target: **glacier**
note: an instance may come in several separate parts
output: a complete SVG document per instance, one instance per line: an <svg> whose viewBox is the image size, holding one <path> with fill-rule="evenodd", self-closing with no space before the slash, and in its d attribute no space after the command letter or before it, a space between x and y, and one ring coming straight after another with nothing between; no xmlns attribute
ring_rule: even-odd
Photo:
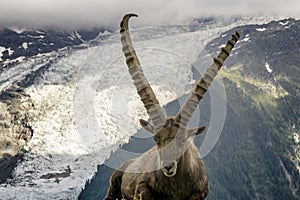
<svg viewBox="0 0 300 200"><path fill-rule="evenodd" d="M87 180L93 176L97 169L97 165L102 164L120 145L129 141L131 136L141 127L138 122L140 118L147 119L147 115L133 85L127 70L121 48L119 33L111 33L110 37L95 46L88 43L84 44L86 48L75 50L66 48L58 51L36 56L26 60L15 66L3 69L0 75L0 87L1 91L33 74L46 65L48 66L43 73L37 73L32 82L25 88L25 92L31 97L35 106L30 112L31 119L30 124L34 132L32 139L25 146L26 153L13 172L13 178L0 185L0 199L76 199ZM218 36L223 32L239 25L251 23L263 23L269 20L265 18L249 18L237 20L233 23L216 22L194 31L189 31L175 27L152 27L132 29L132 39L146 75L160 102L163 105L189 92L193 83L192 64L196 62L200 53L206 59L211 61L212 57L204 51L205 45L212 39ZM47 173L58 173L63 171L69 166L72 172L69 177L58 179L60 180L40 178Z"/></svg>

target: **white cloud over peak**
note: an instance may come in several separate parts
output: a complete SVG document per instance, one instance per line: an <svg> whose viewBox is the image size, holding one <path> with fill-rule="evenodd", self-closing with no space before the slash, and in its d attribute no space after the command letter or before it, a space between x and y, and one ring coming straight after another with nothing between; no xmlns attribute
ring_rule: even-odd
<svg viewBox="0 0 300 200"><path fill-rule="evenodd" d="M15 23L23 23L27 25L58 26L66 27L87 26L117 26L120 20L125 13L133 12L139 14L140 18L136 25L144 25L177 24L182 23L193 18L204 16L222 16L245 15L274 15L279 16L300 18L300 0L278 0L274 1L268 0L201 0L154 0L150 1L142 0L0 0L0 24Z"/></svg>

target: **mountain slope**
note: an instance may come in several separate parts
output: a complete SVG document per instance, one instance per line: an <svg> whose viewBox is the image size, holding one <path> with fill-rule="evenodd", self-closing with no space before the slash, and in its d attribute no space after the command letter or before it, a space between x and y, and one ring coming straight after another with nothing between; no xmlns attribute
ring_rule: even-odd
<svg viewBox="0 0 300 200"><path fill-rule="evenodd" d="M232 57L231 61L235 63L233 67L229 66L222 73L227 90L228 104L228 119L218 145L207 159L207 163L211 178L211 199L219 199L222 190L226 195L226 199L300 199L299 140L298 141L300 109L299 104L299 79L295 78L300 74L299 49L300 44L299 37L300 21L289 19L260 26L253 26L237 27L244 31L244 40L242 39L240 47ZM219 41L215 40L209 46Z"/></svg>
<svg viewBox="0 0 300 200"><path fill-rule="evenodd" d="M299 93L299 71L300 67L299 58L300 35L299 34L300 22L293 19L275 21L261 25L249 25L237 27L222 34L207 45L207 51L213 55L217 55L218 47L225 43L230 34L238 30L243 30L243 36L230 57L225 63L226 67L222 70L218 76L222 77L226 90L226 114L225 123L220 137L215 147L205 158L210 186L210 191L208 199L282 199L300 199L300 157L299 124L300 120ZM102 198L108 185L108 178L112 170L103 165L98 167L98 172L92 180L86 183L86 187L81 194L79 199L92 199L96 196ZM154 143L150 140L141 140L134 137L129 143L121 148L133 152L144 152L137 149L150 148ZM200 104L201 116L201 124L209 125L211 113L210 95L206 95L204 99ZM167 105L167 111L174 114L178 108L178 103L174 102ZM195 139L200 148L203 136ZM111 160L117 159L117 155L112 155ZM108 159L107 163L112 162Z"/></svg>
<svg viewBox="0 0 300 200"><path fill-rule="evenodd" d="M0 191L3 199L76 199L86 181L91 178L97 169L97 165L102 164L116 149L139 154L154 144L152 138L143 131L136 133L139 128L138 119L147 117L127 72L121 50L119 33L101 35L78 46L70 44L73 48L51 49L34 56L25 55L26 59L13 63L13 57L1 63L0 84L0 117L6 121L0 125L1 141L15 148L17 155L8 164L6 148L0 152L5 153L0 165L10 172L1 178ZM210 180L210 199L258 199L297 199L299 195L299 109L298 105L299 97L298 32L299 22L291 19L261 25L239 26L244 32L243 37L226 63L227 67L220 74L226 87L226 94L213 87L200 104L200 112L196 113L192 125L199 123L213 129L213 124L221 118L212 112L215 105L211 99L223 99L220 109L227 110L224 127L219 139L215 138L216 145L212 152L204 145L212 132L195 139L201 152L205 156ZM249 19L234 19L226 23L212 19L198 20L187 26L170 26L132 30L133 39L145 71L160 101L164 105L171 101L166 107L166 112L170 115L176 113L190 86L208 64L202 64L204 56L211 62L211 57L205 52L200 52L202 44L207 44L212 38L218 37L208 44L206 50L214 56L220 45L225 43L232 32L232 28L242 24L249 23ZM100 198L105 193L112 170L108 167L99 166L97 175L86 186L80 197L89 199ZM106 165L116 167L118 160L112 159L106 161ZM15 46L21 51L25 50L20 44L27 41L22 41ZM26 35L14 34L14 37L22 37L28 39ZM6 45L4 55L10 55ZM43 35L57 37L57 33ZM38 46L41 38L34 38ZM80 32L81 38L87 34ZM61 38L69 37L67 33ZM280 46L288 44L286 48ZM197 65L202 67L194 69ZM19 152L22 158L18 157Z"/></svg>
<svg viewBox="0 0 300 200"><path fill-rule="evenodd" d="M105 29L97 28L90 30L72 30L68 31L64 30L57 30L49 28L47 29L34 29L18 28L13 26L11 27L0 28L0 64L4 66L21 63L23 61L31 57L65 48L69 48L73 47L78 48L78 45L84 44L89 42L94 39L102 33L105 32Z"/></svg>
<svg viewBox="0 0 300 200"><path fill-rule="evenodd" d="M132 135L139 127L138 118L147 118L133 87L124 64L121 50L119 32L101 35L86 43L56 50L50 52L27 57L17 62L9 59L1 63L0 84L0 108L6 116L6 123L0 123L1 140L7 145L0 152L5 158L0 160L1 171L6 175L1 177L0 192L4 199L73 199L78 196L86 180L90 179L95 172L98 164L102 164L119 145L127 142ZM143 58L143 63L147 68L146 74L154 84L154 88L162 105L177 98L177 94L184 94L191 82L192 75L190 63L196 60L199 49L199 44L207 43L212 36L246 21L242 20L233 23L211 22L207 24L195 23L187 26L155 27L133 30L134 42L140 49L139 53ZM20 127L29 128L29 139L25 141L14 131ZM156 65L152 66L153 60L163 60ZM163 74L169 74L173 79L165 79ZM14 34L16 38L23 35ZM35 38L38 44L40 38ZM4 99L9 96L8 102ZM162 75L157 77L157 72ZM7 154L7 149L12 150Z"/></svg>

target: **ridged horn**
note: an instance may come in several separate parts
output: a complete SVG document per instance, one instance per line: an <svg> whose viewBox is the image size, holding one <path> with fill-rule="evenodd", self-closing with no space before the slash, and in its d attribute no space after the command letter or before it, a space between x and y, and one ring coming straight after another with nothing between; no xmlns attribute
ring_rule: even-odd
<svg viewBox="0 0 300 200"><path fill-rule="evenodd" d="M186 101L178 113L175 119L177 123L179 123L181 128L185 128L187 125L192 115L203 96L208 89L224 62L229 55L234 46L240 37L241 33L242 32L236 32L232 37L227 43L225 47L221 48L221 52L220 53L217 57L213 59L213 63L208 69L204 75L198 82Z"/></svg>
<svg viewBox="0 0 300 200"><path fill-rule="evenodd" d="M128 14L123 17L120 26L121 30L120 31L121 34L122 50L125 56L129 72L139 95L146 109L149 116L152 121L154 126L158 131L165 123L166 118L164 113L151 87L145 76L140 63L133 46L131 38L129 32L128 22L131 17L137 17L137 14Z"/></svg>

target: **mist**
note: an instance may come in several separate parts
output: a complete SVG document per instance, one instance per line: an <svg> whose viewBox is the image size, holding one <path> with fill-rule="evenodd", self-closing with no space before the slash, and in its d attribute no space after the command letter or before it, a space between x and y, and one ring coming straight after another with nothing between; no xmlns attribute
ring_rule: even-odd
<svg viewBox="0 0 300 200"><path fill-rule="evenodd" d="M37 26L50 26L66 28L95 27L117 27L122 16L127 13L135 13L139 15L140 19L133 22L133 26L149 26L167 24L180 24L185 23L195 18L210 16L225 16L223 17L257 15L276 16L300 18L300 0L247 0L243 1L239 0L160 0L153 1L137 0L0 0L0 25L8 25L13 24Z"/></svg>

